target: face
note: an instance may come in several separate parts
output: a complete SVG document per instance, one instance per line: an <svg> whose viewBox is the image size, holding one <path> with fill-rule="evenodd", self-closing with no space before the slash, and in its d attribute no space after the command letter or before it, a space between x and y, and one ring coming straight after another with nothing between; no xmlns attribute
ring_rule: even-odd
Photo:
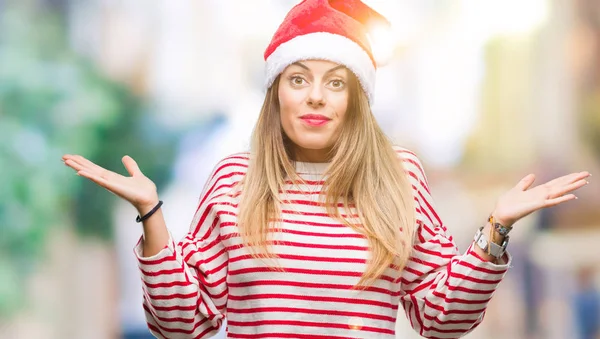
<svg viewBox="0 0 600 339"><path fill-rule="evenodd" d="M284 132L294 145L295 161L326 162L329 150L333 147L339 135L340 127L344 121L348 105L349 92L348 88L349 72L345 67L332 62L320 60L310 60L295 63L287 67L281 75L279 81L278 94L281 122Z"/></svg>

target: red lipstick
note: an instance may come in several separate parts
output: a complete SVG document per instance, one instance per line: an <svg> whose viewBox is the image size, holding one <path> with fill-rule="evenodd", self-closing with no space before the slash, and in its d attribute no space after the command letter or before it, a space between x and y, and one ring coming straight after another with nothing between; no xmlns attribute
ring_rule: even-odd
<svg viewBox="0 0 600 339"><path fill-rule="evenodd" d="M317 114L305 114L300 117L305 123L311 126L320 126L324 125L331 120L331 119L323 115Z"/></svg>

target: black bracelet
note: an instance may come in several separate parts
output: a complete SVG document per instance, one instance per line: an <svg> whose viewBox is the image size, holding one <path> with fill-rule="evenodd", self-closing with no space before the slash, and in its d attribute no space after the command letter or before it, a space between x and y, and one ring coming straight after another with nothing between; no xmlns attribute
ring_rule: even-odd
<svg viewBox="0 0 600 339"><path fill-rule="evenodd" d="M139 214L136 218L136 222L139 223L147 219L151 216L160 208L163 203L162 199L161 201L160 199L158 203L155 207L142 217L139 216Z"/></svg>

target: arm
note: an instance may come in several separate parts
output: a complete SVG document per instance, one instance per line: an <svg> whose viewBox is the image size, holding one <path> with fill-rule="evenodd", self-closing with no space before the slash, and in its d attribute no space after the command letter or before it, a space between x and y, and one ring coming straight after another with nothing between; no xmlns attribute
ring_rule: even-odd
<svg viewBox="0 0 600 339"><path fill-rule="evenodd" d="M167 230L161 209L144 222L144 234L136 246L135 251L142 276L144 301L144 307L149 328L157 338L206 338L212 336L219 328L224 317L227 296L226 273L228 258L219 236L220 230L219 220L212 207L213 200L232 186L223 183L240 177L244 171L233 172L231 168L240 169L240 160L236 165L231 159L248 159L241 157L230 157L221 162L215 169L206 185L188 235L176 246ZM121 159L130 176L125 176L106 169L79 155L65 154L62 159L66 165L76 170L78 175L88 179L132 204L142 216L155 206L157 201L156 185L142 173L137 164L131 157L125 156Z"/></svg>
<svg viewBox="0 0 600 339"><path fill-rule="evenodd" d="M460 254L452 238L440 219L434 204L421 163L415 155L409 152L404 152L404 167L408 171L415 194L417 213L417 227L413 255L404 270L401 281L403 293L401 301L412 327L421 335L428 338L458 338L470 332L480 324L483 319L486 308L498 285L506 273L511 259L508 254L503 264L496 264L489 261L476 251L477 246L472 243L464 254Z"/></svg>
<svg viewBox="0 0 600 339"><path fill-rule="evenodd" d="M148 236L155 226L160 230L164 222L162 215L151 216L144 226L144 237L140 239L134 251L138 259L143 285L143 304L149 328L154 335L160 338L209 338L218 332L226 313L227 289L226 283L228 255L220 237L220 226L219 219L212 207L215 199L228 192L231 187L231 182L242 174L235 172L235 165L226 159L216 166L208 181L200 198L199 204L187 235L177 245L167 230L167 242L158 251L151 249L152 245L147 243Z"/></svg>

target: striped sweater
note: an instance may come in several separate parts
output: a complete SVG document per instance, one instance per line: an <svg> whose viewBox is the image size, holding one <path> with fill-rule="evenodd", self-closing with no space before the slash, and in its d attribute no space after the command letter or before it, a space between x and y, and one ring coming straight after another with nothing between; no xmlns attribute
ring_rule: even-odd
<svg viewBox="0 0 600 339"><path fill-rule="evenodd" d="M319 196L326 164L296 163L296 170L307 183L302 185L287 183L282 192L284 202L277 245L272 246L284 271L270 270L264 262L251 257L248 249L242 246L236 225L238 198L227 193L246 174L249 153L240 153L225 158L216 165L202 194L188 234L177 244L171 239L164 249L152 257L142 257L142 238L134 249L139 262L143 284L143 304L149 329L157 338L208 338L216 334L226 316L228 338L395 338L395 324L400 304L412 326L421 336L429 338L457 338L471 331L482 321L487 304L507 270L510 260L504 265L493 264L478 256L471 246L461 255L436 212L421 163L414 153L402 148L396 148L413 188L416 213L416 235L413 254L403 271L389 267L373 286L361 291L350 289L357 283L365 269L369 243L363 236L328 216Z"/></svg>

